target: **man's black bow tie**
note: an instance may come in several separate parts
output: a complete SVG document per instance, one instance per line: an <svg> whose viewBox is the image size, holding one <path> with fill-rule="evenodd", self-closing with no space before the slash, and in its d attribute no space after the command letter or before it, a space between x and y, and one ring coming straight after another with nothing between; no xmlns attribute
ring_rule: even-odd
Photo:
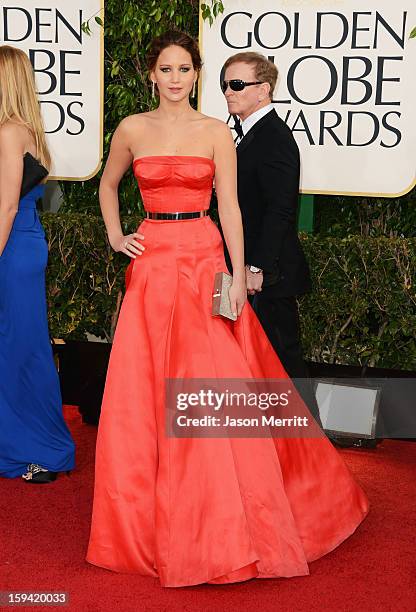
<svg viewBox="0 0 416 612"><path fill-rule="evenodd" d="M237 115L233 115L234 121L234 128L238 137L240 140L242 139L244 135L241 123Z"/></svg>

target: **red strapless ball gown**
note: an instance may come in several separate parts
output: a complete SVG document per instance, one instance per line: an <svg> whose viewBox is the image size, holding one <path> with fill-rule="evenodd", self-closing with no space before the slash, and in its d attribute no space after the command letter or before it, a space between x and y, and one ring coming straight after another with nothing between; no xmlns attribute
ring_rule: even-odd
<svg viewBox="0 0 416 612"><path fill-rule="evenodd" d="M219 583L236 582L250 578L288 577L308 574L308 563L329 552L354 532L369 510L366 496L354 481L337 452L326 439L220 438L170 438L165 435L164 378L274 378L287 377L248 302L236 324L211 316L213 280L216 271L226 271L221 237L214 223L207 217L181 221L144 221L140 227L146 249L129 267L127 289L122 306L109 365L97 441L95 488L91 532L87 558L90 563L119 572L136 573L159 578L162 585L173 587L209 582ZM180 156L154 156L135 159L134 169L147 211L175 212L203 210L209 207L215 164L207 158Z"/></svg>

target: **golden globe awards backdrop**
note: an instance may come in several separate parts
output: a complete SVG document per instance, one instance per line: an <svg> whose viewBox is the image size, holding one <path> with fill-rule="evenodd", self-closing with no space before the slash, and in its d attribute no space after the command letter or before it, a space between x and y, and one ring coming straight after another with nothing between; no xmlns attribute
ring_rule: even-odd
<svg viewBox="0 0 416 612"><path fill-rule="evenodd" d="M92 19L90 23L92 32L90 36L82 32L82 24L95 14L103 19L103 0L1 0L0 5L0 44L8 44L22 49L28 54L35 71L36 82L53 163L51 178L74 180L85 180L95 175L101 165L102 153L103 107L103 29Z"/></svg>
<svg viewBox="0 0 416 612"><path fill-rule="evenodd" d="M225 0L225 11L211 25L200 19L200 38L204 64L201 80L201 112L229 121L225 100L219 86L221 66L228 56L245 51L258 51L273 60L281 73L274 95L274 104L279 115L293 131L301 152L302 164L301 189L303 193L357 194L394 196L408 192L415 185L416 127L416 39L409 40L409 34L416 25L416 0Z"/></svg>

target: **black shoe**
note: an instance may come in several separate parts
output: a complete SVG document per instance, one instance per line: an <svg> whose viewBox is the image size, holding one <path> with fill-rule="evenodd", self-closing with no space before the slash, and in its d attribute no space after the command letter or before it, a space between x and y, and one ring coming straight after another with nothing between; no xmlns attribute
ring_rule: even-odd
<svg viewBox="0 0 416 612"><path fill-rule="evenodd" d="M27 468L27 472L21 476L27 482L36 484L40 484L49 483L55 481L57 477L57 472L53 472L48 470L37 464L29 464Z"/></svg>
<svg viewBox="0 0 416 612"><path fill-rule="evenodd" d="M350 448L354 446L354 440L350 438L340 437L328 436L328 440L332 443L334 447L343 448Z"/></svg>

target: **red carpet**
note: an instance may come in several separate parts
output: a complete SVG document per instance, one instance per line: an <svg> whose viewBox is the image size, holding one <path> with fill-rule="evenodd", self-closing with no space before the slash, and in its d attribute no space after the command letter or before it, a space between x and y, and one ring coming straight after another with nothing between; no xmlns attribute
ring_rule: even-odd
<svg viewBox="0 0 416 612"><path fill-rule="evenodd" d="M269 580L254 580L240 584L220 586L208 585L178 589L163 589L156 580L139 576L120 575L91 566L84 561L88 537L93 481L94 451L96 428L82 424L76 409L69 408L66 415L77 444L77 470L69 477L62 475L52 485L34 486L19 480L0 479L0 590L67 591L70 597L70 604L62 610L104 612L117 609L123 612L182 610L191 611L250 610L285 612L316 611L367 612L377 611L413 612L416 608L416 478L416 443L387 440L375 450L343 450L342 454L350 468L367 493L371 504L370 514L354 535L332 553L310 565L310 577ZM35 611L39 606L19 608Z"/></svg>

